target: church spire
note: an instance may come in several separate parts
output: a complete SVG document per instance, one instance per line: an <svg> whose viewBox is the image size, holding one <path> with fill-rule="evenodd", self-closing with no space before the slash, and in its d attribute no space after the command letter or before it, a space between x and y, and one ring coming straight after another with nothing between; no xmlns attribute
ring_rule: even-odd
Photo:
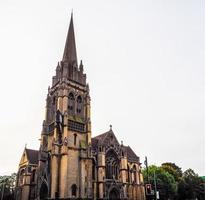
<svg viewBox="0 0 205 200"><path fill-rule="evenodd" d="M72 64L75 63L77 64L77 55L76 51L75 36L74 32L73 17L73 12L71 15L71 18L68 32L65 46L63 57L63 61L66 61Z"/></svg>

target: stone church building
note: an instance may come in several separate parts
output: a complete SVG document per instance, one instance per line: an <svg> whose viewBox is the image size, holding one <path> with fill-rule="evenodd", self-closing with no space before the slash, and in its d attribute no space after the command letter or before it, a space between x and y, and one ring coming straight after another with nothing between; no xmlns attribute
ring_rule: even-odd
<svg viewBox="0 0 205 200"><path fill-rule="evenodd" d="M62 60L57 65L55 74L52 78L52 86L49 87L46 102L46 114L43 123L39 151L25 148L21 158L18 171L15 196L16 200L63 199L130 199L145 200L143 178L141 172L141 164L139 158L130 147L119 143L111 127L108 131L95 137L92 137L91 130L90 105L90 99L89 88L84 71L84 67L82 61L78 64L73 23L73 17L71 16L69 28Z"/></svg>

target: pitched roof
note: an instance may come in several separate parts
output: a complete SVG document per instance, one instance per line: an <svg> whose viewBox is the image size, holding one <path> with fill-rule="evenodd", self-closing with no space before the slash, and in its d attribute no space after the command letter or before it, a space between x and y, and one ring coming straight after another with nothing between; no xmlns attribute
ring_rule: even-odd
<svg viewBox="0 0 205 200"><path fill-rule="evenodd" d="M27 156L28 159L30 164L38 164L38 155L39 151L38 150L26 149L25 149Z"/></svg>
<svg viewBox="0 0 205 200"><path fill-rule="evenodd" d="M99 144L100 143L102 142L108 133L110 131L106 132L95 137L91 138L91 146L94 151L96 151Z"/></svg>
<svg viewBox="0 0 205 200"><path fill-rule="evenodd" d="M127 157L129 162L139 162L139 158L131 148L130 146L125 146L127 153Z"/></svg>
<svg viewBox="0 0 205 200"><path fill-rule="evenodd" d="M119 144L119 143L115 135L112 130L111 128L110 130L93 138L92 139L98 140L98 143L103 144L106 142L107 137L111 137L115 139L118 144Z"/></svg>
<svg viewBox="0 0 205 200"><path fill-rule="evenodd" d="M110 130L106 132L96 136L91 139L103 140L110 131Z"/></svg>

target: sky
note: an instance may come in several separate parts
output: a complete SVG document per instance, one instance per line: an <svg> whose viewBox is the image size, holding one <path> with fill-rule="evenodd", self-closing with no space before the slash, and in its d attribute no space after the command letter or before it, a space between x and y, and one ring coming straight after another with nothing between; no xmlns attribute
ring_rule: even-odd
<svg viewBox="0 0 205 200"><path fill-rule="evenodd" d="M45 114L45 101L48 87L51 83L57 64L62 58L71 12L73 10L78 60L82 59L91 91L92 135L96 136L109 130L109 125L112 124L113 130L118 140L131 147L141 159L144 168L144 157L148 156L148 163L159 165L164 162L173 162L184 170L191 168L200 175L205 175L205 82L205 1L193 0L146 0L142 1L136 0L100 0L96 1L92 0L37 0L33 1L23 0L0 0L0 93L0 175L16 172L25 146L38 150L42 124Z"/></svg>

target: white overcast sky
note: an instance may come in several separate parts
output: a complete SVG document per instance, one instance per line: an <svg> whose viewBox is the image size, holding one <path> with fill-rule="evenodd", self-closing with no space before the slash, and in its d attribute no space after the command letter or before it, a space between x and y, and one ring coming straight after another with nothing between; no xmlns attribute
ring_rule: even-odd
<svg viewBox="0 0 205 200"><path fill-rule="evenodd" d="M155 164L159 165L164 162L174 162L185 170L192 167L199 175L205 175L205 21L205 0L192 0L106 0L37 0L33 1L23 0L0 0L0 93L0 174L8 174L16 171L25 145L29 148L38 149L42 122L44 118L45 101L48 87L51 83L57 63L62 57L70 18L71 10L74 9L74 24L76 36L78 59L83 59L84 65L91 91L92 105L92 134L95 136L108 130L110 123L120 143L122 139L124 144L132 147L143 163L144 156L148 156L149 164Z"/></svg>

